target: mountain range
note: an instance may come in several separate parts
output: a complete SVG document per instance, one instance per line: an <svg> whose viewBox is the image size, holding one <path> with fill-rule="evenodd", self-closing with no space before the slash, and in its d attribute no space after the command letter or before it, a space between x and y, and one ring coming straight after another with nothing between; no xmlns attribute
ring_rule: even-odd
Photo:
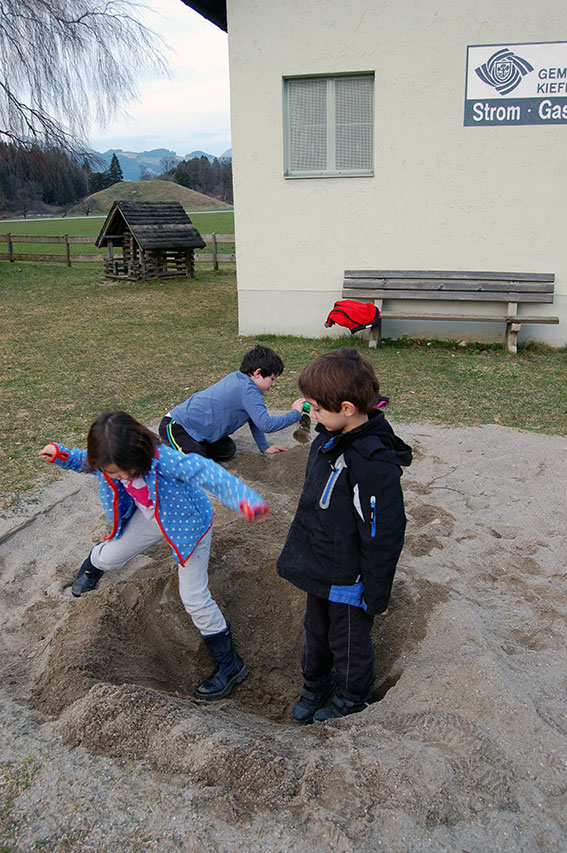
<svg viewBox="0 0 567 853"><path fill-rule="evenodd" d="M207 157L211 162L215 159L231 159L233 150L229 149L217 158L215 156L199 150L193 151L181 157L171 150L160 148L141 152L132 152L119 149L110 149L102 153L95 151L91 152L109 167L113 155L116 154L122 170L124 181L139 181L146 173L151 177L162 173L183 160L203 157ZM95 164L93 168L96 172L104 168Z"/></svg>

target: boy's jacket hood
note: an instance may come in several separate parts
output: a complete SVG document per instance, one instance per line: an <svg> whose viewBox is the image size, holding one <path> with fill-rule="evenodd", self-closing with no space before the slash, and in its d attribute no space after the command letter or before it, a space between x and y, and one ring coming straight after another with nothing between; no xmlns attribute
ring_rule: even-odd
<svg viewBox="0 0 567 853"><path fill-rule="evenodd" d="M356 442L356 449L358 453L369 458L375 454L382 460L401 466L407 467L412 463L412 448L396 435L382 412L378 411L369 413L369 420L365 423L353 430L345 433L328 431L322 425L318 424L315 429L324 436L328 436L328 440L321 445L321 452L326 453Z"/></svg>

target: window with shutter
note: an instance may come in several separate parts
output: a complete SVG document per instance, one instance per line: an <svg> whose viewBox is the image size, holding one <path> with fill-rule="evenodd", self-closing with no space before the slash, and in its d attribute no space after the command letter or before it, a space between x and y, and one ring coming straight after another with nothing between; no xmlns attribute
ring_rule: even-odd
<svg viewBox="0 0 567 853"><path fill-rule="evenodd" d="M374 75L365 74L322 77L284 78L284 176L289 177L306 177L367 176L373 174L373 107Z"/></svg>

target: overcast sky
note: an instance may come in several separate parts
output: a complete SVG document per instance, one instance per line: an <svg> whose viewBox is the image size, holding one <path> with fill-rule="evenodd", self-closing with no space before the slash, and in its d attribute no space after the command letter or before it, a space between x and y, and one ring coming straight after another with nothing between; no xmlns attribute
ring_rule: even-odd
<svg viewBox="0 0 567 853"><path fill-rule="evenodd" d="M143 0L149 11L143 15L144 22L154 31L162 36L170 48L166 53L172 75L171 79L147 79L139 82L140 100L128 106L128 117L117 119L104 128L92 126L89 141L93 149L102 152L114 148L137 152L159 148L167 148L182 156L198 149L218 157L231 147L230 128L227 35L179 0Z"/></svg>

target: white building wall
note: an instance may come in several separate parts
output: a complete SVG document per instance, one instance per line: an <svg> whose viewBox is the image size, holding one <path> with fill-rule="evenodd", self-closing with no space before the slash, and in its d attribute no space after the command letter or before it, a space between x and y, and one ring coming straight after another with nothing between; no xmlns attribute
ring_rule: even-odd
<svg viewBox="0 0 567 853"><path fill-rule="evenodd" d="M564 215L567 180L567 126L463 127L467 45L567 41L567 8L563 0L473 0L423 0L352 0L347 4L338 0L282 0L277 3L228 0L239 321L241 334L273 333L317 336L334 333L323 329L326 315L341 292L344 269L405 269L555 272L556 304L528 309L560 315L560 326L524 326L519 340L534 339L560 346L567 343L567 260ZM289 179L283 178L282 78L289 75L375 71L374 177ZM504 334L498 324L443 324L438 325L439 336L491 340ZM383 334L436 335L432 324L389 322Z"/></svg>

